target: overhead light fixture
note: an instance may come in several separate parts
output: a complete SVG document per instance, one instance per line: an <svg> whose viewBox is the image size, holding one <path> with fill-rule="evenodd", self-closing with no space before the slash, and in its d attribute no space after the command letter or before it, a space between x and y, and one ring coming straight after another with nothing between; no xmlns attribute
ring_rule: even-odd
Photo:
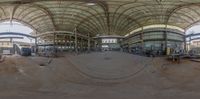
<svg viewBox="0 0 200 99"><path fill-rule="evenodd" d="M94 3L87 3L88 6L93 6L97 4Z"/></svg>

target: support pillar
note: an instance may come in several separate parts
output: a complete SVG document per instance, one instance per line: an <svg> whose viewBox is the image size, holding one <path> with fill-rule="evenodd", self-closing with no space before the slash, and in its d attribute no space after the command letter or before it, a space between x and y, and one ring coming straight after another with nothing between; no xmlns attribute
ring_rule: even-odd
<svg viewBox="0 0 200 99"><path fill-rule="evenodd" d="M167 31L165 31L164 34L164 43L165 49L164 47L165 51L166 56L168 54L167 49L168 51L167 42L168 40L167 35Z"/></svg>
<svg viewBox="0 0 200 99"><path fill-rule="evenodd" d="M35 41L35 54L39 53L38 52L38 40L36 36Z"/></svg>
<svg viewBox="0 0 200 99"><path fill-rule="evenodd" d="M95 45L97 45L97 41L95 39L94 43L94 47L95 51L97 50L97 46Z"/></svg>
<svg viewBox="0 0 200 99"><path fill-rule="evenodd" d="M75 39L75 52L78 53L78 43L77 40L78 42L77 35L77 29L76 27L74 31Z"/></svg>
<svg viewBox="0 0 200 99"><path fill-rule="evenodd" d="M64 49L63 47L64 51L66 51L67 45L67 39L68 41L66 34L65 36L65 40Z"/></svg>
<svg viewBox="0 0 200 99"><path fill-rule="evenodd" d="M190 35L189 40L189 45L188 49L189 51L191 47L191 43L192 39Z"/></svg>
<svg viewBox="0 0 200 99"><path fill-rule="evenodd" d="M142 26L142 32L140 36L141 40L141 45L142 55L144 52L144 30Z"/></svg>
<svg viewBox="0 0 200 99"><path fill-rule="evenodd" d="M184 37L184 51L187 52L187 47L186 38L186 34Z"/></svg>
<svg viewBox="0 0 200 99"><path fill-rule="evenodd" d="M53 40L53 52L56 53L56 40L55 42L56 37L56 33L54 31Z"/></svg>
<svg viewBox="0 0 200 99"><path fill-rule="evenodd" d="M69 46L70 52L72 49L72 39L71 41L72 38L70 34L69 39Z"/></svg>
<svg viewBox="0 0 200 99"><path fill-rule="evenodd" d="M88 52L90 52L91 47L90 49L91 45L90 42L91 44L90 35L88 32Z"/></svg>
<svg viewBox="0 0 200 99"><path fill-rule="evenodd" d="M81 43L80 41L81 45L81 51L83 51L83 38L81 38Z"/></svg>
<svg viewBox="0 0 200 99"><path fill-rule="evenodd" d="M130 53L131 53L131 46L130 48L131 41L129 37L126 39L128 40L127 47L128 47L127 52ZM130 34L129 33L129 35L130 35Z"/></svg>
<svg viewBox="0 0 200 99"><path fill-rule="evenodd" d="M10 38L10 43L13 43L13 38Z"/></svg>

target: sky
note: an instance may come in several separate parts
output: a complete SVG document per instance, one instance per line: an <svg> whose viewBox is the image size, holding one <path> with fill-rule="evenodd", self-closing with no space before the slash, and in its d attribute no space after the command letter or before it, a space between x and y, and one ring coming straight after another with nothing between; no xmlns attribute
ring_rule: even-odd
<svg viewBox="0 0 200 99"><path fill-rule="evenodd" d="M196 25L190 28L186 31L186 34L196 33L200 33L200 25Z"/></svg>
<svg viewBox="0 0 200 99"><path fill-rule="evenodd" d="M187 35L190 34L200 33L200 25L194 25L193 27L189 28L186 32ZM200 36L196 36L194 37L193 37L190 39L199 38ZM187 38L187 41L189 41L189 38Z"/></svg>
<svg viewBox="0 0 200 99"><path fill-rule="evenodd" d="M12 23L11 25L10 21L5 21L7 22L0 23L0 33L5 32L13 32L22 33L30 35L31 31L32 32L34 31L30 28L18 22L12 22ZM30 43L34 43L36 41L26 37L23 38L25 39L15 39L12 41L17 41ZM0 37L9 37L12 35L8 35L2 36L0 35ZM23 37L21 36L14 36L17 37ZM7 39L2 39L5 40L9 40Z"/></svg>

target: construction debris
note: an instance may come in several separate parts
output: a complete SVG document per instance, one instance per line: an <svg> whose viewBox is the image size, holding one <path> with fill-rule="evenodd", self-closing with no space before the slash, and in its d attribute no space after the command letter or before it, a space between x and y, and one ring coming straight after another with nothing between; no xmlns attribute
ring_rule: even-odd
<svg viewBox="0 0 200 99"><path fill-rule="evenodd" d="M0 62L3 62L5 59L5 57L1 55L0 56Z"/></svg>
<svg viewBox="0 0 200 99"><path fill-rule="evenodd" d="M77 99L77 97L81 97L81 99L96 99L105 97L109 97L109 99L121 99L125 97L133 97L139 99L146 99L147 96L150 99L155 99L154 95L160 99L167 99L170 97L170 99L177 99L177 93L181 92L182 93L192 93L184 95L185 99L189 99L189 97L195 96L199 96L200 89L195 86L200 86L199 82L200 80L200 70L199 63L183 59L180 64L174 64L168 60L167 62L165 57L153 58L132 55L124 53L112 52L106 52L104 53L95 53L76 55L76 56L68 54L63 57L56 58L34 57L8 56L4 62L0 64L0 90L1 92L0 97L7 99L28 99L31 97L35 99L45 99L43 98L54 99L56 98L61 99L66 99L68 96L72 99ZM40 68L39 65L48 66L44 68ZM82 97L83 95L87 96L91 96L91 93L93 93L91 98L89 97ZM179 97L184 99L181 93ZM140 94L133 94L133 92L138 93L142 93ZM168 96L165 98L165 93ZM145 92L149 93L143 94Z"/></svg>
<svg viewBox="0 0 200 99"><path fill-rule="evenodd" d="M200 59L191 59L191 61L198 62L200 62Z"/></svg>

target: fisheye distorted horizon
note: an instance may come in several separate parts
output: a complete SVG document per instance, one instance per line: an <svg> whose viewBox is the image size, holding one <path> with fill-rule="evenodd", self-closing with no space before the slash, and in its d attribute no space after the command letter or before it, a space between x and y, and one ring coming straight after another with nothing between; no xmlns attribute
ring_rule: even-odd
<svg viewBox="0 0 200 99"><path fill-rule="evenodd" d="M10 22L11 21L7 21L0 23L0 33L7 32L13 32L26 34L31 35L31 34L33 31L30 27L26 26L23 24L19 22L14 21ZM195 25L193 26L187 30L186 29L186 34L191 34L200 33L200 25ZM22 42L33 43L34 41L35 40L25 37L23 38L25 39L16 39L13 41L18 41ZM9 37L13 35L3 35L5 36L0 36L1 37ZM20 37L22 36L18 36L16 37Z"/></svg>

